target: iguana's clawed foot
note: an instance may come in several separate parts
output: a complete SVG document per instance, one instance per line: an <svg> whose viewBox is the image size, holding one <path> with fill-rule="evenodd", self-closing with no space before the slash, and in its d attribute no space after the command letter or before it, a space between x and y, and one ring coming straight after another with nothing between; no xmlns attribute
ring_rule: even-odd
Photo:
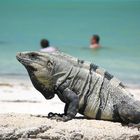
<svg viewBox="0 0 140 140"><path fill-rule="evenodd" d="M57 121L61 121L65 122L71 120L72 118L68 116L63 115L63 117L57 119Z"/></svg>
<svg viewBox="0 0 140 140"><path fill-rule="evenodd" d="M70 118L72 117L66 116L63 114L59 114L50 112L48 115L48 119L49 118L53 120L60 121L64 121L65 122L72 119Z"/></svg>
<svg viewBox="0 0 140 140"><path fill-rule="evenodd" d="M129 123L128 126L132 128L137 128L138 130L139 132L140 130L140 123L136 124L132 123Z"/></svg>
<svg viewBox="0 0 140 140"><path fill-rule="evenodd" d="M61 117L65 114L52 113L51 111L48 115L48 118L57 117Z"/></svg>

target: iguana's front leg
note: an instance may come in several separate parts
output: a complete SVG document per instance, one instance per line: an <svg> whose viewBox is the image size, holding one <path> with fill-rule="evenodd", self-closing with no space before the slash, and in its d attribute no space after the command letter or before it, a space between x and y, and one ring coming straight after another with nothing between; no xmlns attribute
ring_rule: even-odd
<svg viewBox="0 0 140 140"><path fill-rule="evenodd" d="M59 91L62 95L61 96L66 104L65 106L64 113L63 115L59 114L53 114L51 118L62 121L67 121L73 119L76 115L78 111L79 98L78 97L73 91L68 88L64 89L64 90L61 88L59 88Z"/></svg>
<svg viewBox="0 0 140 140"><path fill-rule="evenodd" d="M64 115L67 115L67 112L69 104L67 103L66 102L64 109Z"/></svg>

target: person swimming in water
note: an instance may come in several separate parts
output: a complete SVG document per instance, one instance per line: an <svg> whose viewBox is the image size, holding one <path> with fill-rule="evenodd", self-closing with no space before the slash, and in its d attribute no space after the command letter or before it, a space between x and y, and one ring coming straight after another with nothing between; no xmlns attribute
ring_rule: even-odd
<svg viewBox="0 0 140 140"><path fill-rule="evenodd" d="M57 49L52 46L50 46L50 44L48 40L46 39L42 39L40 42L41 47L40 52L47 52L51 53L57 51Z"/></svg>
<svg viewBox="0 0 140 140"><path fill-rule="evenodd" d="M100 43L99 45L100 39L99 35L93 35L91 39L91 41L90 48L95 49L101 48Z"/></svg>

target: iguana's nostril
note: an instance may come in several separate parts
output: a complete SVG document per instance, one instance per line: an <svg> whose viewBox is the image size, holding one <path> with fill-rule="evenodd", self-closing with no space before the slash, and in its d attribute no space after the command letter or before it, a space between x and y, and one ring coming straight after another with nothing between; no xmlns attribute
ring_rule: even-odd
<svg viewBox="0 0 140 140"><path fill-rule="evenodd" d="M21 54L19 51L16 55L17 57L22 55Z"/></svg>

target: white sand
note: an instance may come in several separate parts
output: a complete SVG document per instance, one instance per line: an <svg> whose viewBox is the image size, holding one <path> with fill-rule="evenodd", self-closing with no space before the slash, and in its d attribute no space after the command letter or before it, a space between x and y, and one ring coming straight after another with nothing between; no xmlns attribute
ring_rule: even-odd
<svg viewBox="0 0 140 140"><path fill-rule="evenodd" d="M64 104L56 97L51 100L46 100L39 92L35 90L31 83L29 79L25 80L8 78L9 79L0 78L0 135L0 139L4 139L9 137L14 139L16 137L17 139L21 137L29 137L29 138L33 137L38 139L42 138L49 139L86 139L99 139L104 140L104 139L108 140L115 139L140 139L140 132L136 129L132 129L127 127L123 127L120 123L115 123L107 121L88 120L84 119L75 119L71 121L67 122L58 122L44 118L27 115L30 114L38 115L38 114L47 116L48 112L54 112L61 113L63 112ZM134 95L140 101L140 89L130 89L130 92L134 94Z"/></svg>
<svg viewBox="0 0 140 140"><path fill-rule="evenodd" d="M39 114L47 114L50 112L56 112L61 113L63 112L64 104L58 99L57 94L54 99L48 100L46 100L41 93L36 90L32 85L30 79L17 79L12 77L8 78L2 78L1 76L0 81L0 113L20 113ZM140 100L140 89L129 89L130 92L139 100Z"/></svg>
<svg viewBox="0 0 140 140"><path fill-rule="evenodd" d="M42 96L40 92L39 92L34 88L29 80L20 80L4 79L4 81L2 82L0 82L0 113L20 113L39 114L47 114L52 111L55 112L63 112L63 109L64 105L56 96L55 98L51 100L47 100Z"/></svg>
<svg viewBox="0 0 140 140"><path fill-rule="evenodd" d="M83 119L74 119L70 121L66 122L58 122L54 120L50 120L46 118L37 117L23 114L8 114L2 115L1 113L0 118L0 139L3 140L7 138L12 139L17 138L15 139L22 138L22 139L29 138L45 139L58 140L62 139L65 140L89 140L93 139L98 140L126 140L124 139L136 140L140 139L140 133L137 129L133 129L126 127L128 126L123 126L119 123L116 123L104 121L91 120Z"/></svg>

